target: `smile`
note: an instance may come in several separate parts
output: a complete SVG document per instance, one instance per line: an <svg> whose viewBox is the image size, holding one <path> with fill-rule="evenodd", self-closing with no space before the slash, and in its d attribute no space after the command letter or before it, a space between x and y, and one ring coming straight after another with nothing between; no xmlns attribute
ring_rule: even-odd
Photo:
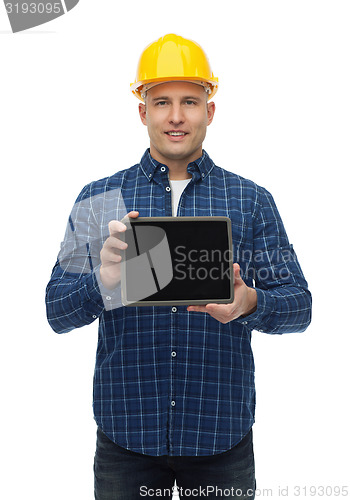
<svg viewBox="0 0 350 500"><path fill-rule="evenodd" d="M165 132L165 133L172 142L178 142L184 140L184 139L188 134L187 132L181 131L167 131L169 132Z"/></svg>

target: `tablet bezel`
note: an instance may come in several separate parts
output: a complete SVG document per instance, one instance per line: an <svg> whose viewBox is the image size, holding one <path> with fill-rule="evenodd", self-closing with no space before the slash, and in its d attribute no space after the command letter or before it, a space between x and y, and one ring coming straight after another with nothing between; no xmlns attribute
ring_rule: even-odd
<svg viewBox="0 0 350 500"><path fill-rule="evenodd" d="M121 294L122 304L127 307L136 306L160 306L189 305L202 305L210 303L221 303L223 304L232 303L234 299L234 276L233 269L232 246L232 231L230 218L223 216L182 216L178 217L142 217L132 218L126 217L121 221L129 228L133 222L151 223L162 222L180 223L188 221L192 222L199 221L206 221L211 222L224 221L226 222L228 241L230 272L230 298L214 299L198 299L194 300L178 299L162 301L156 300L128 301L126 297L126 290L125 285L126 281L125 276L126 271L125 266L125 262L123 257L121 263ZM121 233L121 240L123 233Z"/></svg>

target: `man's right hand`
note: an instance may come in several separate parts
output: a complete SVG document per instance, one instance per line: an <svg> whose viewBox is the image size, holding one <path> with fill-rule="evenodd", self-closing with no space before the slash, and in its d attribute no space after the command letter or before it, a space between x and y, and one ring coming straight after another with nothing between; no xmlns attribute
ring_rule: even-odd
<svg viewBox="0 0 350 500"><path fill-rule="evenodd" d="M113 220L108 223L110 236L105 241L100 253L101 264L100 273L101 281L105 288L113 290L120 282L120 263L122 259L120 254L120 250L124 250L127 248L127 244L123 241L119 239L119 234L125 232L128 227L120 221ZM133 218L137 218L140 213L136 211L130 211L126 217Z"/></svg>

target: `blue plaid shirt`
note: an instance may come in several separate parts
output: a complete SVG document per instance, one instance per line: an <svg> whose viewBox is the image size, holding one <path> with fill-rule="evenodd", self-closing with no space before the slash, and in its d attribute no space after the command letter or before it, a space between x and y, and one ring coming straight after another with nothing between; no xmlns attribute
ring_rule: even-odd
<svg viewBox="0 0 350 500"><path fill-rule="evenodd" d="M141 216L172 216L172 208L167 166L156 162L147 149L140 163L84 187L70 216L61 250L65 256L56 262L46 292L47 319L55 332L64 333L99 320L99 332L94 381L93 407L96 423L110 439L122 447L147 455L177 455L194 456L218 454L234 447L248 432L254 423L255 403L254 364L251 346L251 330L275 334L305 331L311 320L311 295L292 246L289 241L271 194L254 183L215 165L205 151L199 159L189 164L187 170L192 176L179 201L177 216L228 216L232 222L234 261L240 264L243 278L247 285L256 287L258 303L254 313L223 325L206 313L187 312L186 306L168 307L121 307L119 287L112 291L104 289L99 278L99 251L108 233L108 221L119 218L132 210L138 210ZM124 206L118 208L114 194L121 193ZM68 260L70 265L61 264Z"/></svg>

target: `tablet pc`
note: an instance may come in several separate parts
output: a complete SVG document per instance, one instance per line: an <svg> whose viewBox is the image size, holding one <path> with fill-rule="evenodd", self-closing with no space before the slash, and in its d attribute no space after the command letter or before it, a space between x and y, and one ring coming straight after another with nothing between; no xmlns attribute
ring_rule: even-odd
<svg viewBox="0 0 350 500"><path fill-rule="evenodd" d="M209 217L197 216L199 217L149 217L127 218L123 220L128 229L119 236L129 245L122 253L121 270L121 293L123 305L128 306L194 305L212 303L229 303L233 301L233 267L231 221L228 217L215 216Z"/></svg>

